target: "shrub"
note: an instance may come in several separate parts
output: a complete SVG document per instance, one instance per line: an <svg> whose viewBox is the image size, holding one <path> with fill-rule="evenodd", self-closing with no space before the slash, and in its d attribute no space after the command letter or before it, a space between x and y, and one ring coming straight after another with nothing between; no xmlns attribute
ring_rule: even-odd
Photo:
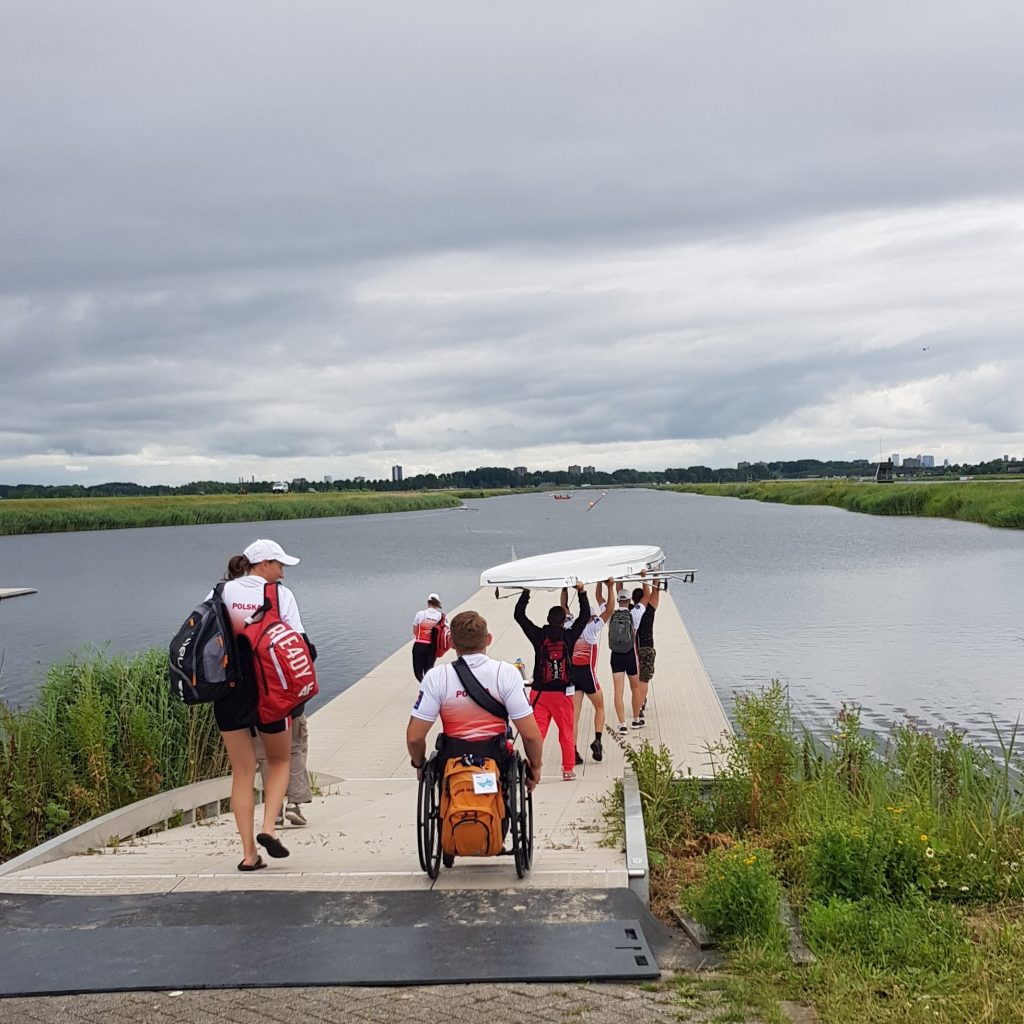
<svg viewBox="0 0 1024 1024"><path fill-rule="evenodd" d="M713 851L706 859L706 869L703 881L683 895L684 906L723 942L730 943L745 938L780 946L785 935L779 917L782 889L774 872L771 852L753 847L739 845L730 849Z"/></svg>

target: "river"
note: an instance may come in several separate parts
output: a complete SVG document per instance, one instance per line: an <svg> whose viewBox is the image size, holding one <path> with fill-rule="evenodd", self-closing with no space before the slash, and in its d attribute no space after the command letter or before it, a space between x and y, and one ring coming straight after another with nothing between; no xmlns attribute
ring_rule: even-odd
<svg viewBox="0 0 1024 1024"><path fill-rule="evenodd" d="M863 516L828 507L792 506L645 490L612 491L589 512L587 491L576 491L574 500L556 502L547 494L468 501L466 509L326 519L0 537L0 586L32 586L40 593L0 603L0 643L4 654L0 697L13 704L30 702L51 662L92 648L114 652L165 646L186 614L221 574L228 558L258 536L270 536L303 560L285 578L299 600L305 625L318 646L322 693L328 697L342 691L409 639L412 616L434 589L451 608L475 593L482 568L551 549L649 542L663 547L669 566L697 569L696 582L671 589L727 711L737 690L754 689L777 677L787 685L796 714L813 730L823 731L843 700L861 704L866 728L885 733L892 721L910 715L928 727L957 726L988 744L1012 726L1021 710L1024 652L1020 583L1024 576L1024 533L944 520Z"/></svg>

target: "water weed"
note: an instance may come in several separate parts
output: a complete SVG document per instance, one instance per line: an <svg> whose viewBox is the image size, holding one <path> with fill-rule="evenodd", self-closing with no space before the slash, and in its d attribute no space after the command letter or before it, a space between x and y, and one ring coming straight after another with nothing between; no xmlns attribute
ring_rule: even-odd
<svg viewBox="0 0 1024 1024"><path fill-rule="evenodd" d="M191 709L171 697L166 677L166 652L154 651L132 657L95 655L52 666L34 707L17 711L0 703L0 826L0 859L7 859L71 827L155 793L226 773L226 758L209 704Z"/></svg>

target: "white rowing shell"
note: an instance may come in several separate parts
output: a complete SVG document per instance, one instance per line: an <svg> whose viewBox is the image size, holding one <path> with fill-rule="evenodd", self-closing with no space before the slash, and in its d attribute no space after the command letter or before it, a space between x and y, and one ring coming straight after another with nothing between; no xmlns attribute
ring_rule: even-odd
<svg viewBox="0 0 1024 1024"><path fill-rule="evenodd" d="M484 571L480 578L481 586L555 590L573 586L578 582L589 584L606 581L610 577L617 579L636 575L641 570L655 570L663 567L665 559L661 548L647 545L630 545L577 549L532 556L501 564Z"/></svg>

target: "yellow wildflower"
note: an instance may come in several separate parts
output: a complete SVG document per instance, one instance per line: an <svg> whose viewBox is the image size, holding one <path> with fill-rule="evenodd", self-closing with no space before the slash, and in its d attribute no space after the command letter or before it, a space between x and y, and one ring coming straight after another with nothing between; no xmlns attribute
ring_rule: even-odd
<svg viewBox="0 0 1024 1024"><path fill-rule="evenodd" d="M927 842L928 838L927 834L922 833L919 838L923 842Z"/></svg>

